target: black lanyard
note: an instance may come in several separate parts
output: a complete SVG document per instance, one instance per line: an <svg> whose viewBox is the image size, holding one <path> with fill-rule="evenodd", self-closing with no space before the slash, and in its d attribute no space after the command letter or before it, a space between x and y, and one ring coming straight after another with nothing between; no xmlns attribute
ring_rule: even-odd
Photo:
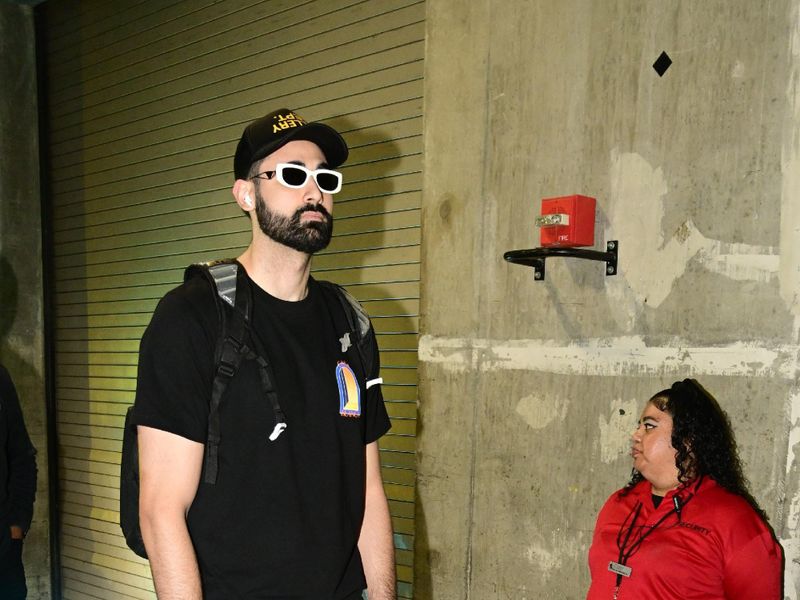
<svg viewBox="0 0 800 600"><path fill-rule="evenodd" d="M644 504L638 500L620 527L617 537L617 545L619 552L617 564L625 567L629 559L638 549L646 538L667 520L671 515L676 514L680 523L681 519L681 510L694 496L702 481L701 477L691 493L684 499L676 494L672 498L673 508L659 519L653 526L649 527L645 525L640 526L640 533L634 540L630 540L636 527L636 523ZM623 575L617 571L616 584L617 589L620 587ZM644 528L648 529L641 533Z"/></svg>
<svg viewBox="0 0 800 600"><path fill-rule="evenodd" d="M644 533L640 533L629 546L634 529L636 529L636 522L641 512L643 505L641 501L637 501L636 505L626 518L621 527L617 537L617 546L619 550L618 564L625 566L630 558L636 551L646 538L656 530L665 520L679 511L674 508L658 520L653 526L648 528L646 525L642 525L639 529L647 529ZM623 575L617 574L616 586L620 586ZM626 525L632 514L633 518L626 531ZM620 539L625 531L624 541Z"/></svg>

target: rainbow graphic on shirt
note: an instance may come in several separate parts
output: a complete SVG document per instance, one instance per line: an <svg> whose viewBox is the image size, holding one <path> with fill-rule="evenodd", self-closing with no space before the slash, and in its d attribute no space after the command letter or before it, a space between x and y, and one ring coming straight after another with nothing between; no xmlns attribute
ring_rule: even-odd
<svg viewBox="0 0 800 600"><path fill-rule="evenodd" d="M336 376L339 390L340 408L339 414L346 417L357 417L361 416L361 402L360 389L354 372L350 366L344 361L340 361L336 367Z"/></svg>

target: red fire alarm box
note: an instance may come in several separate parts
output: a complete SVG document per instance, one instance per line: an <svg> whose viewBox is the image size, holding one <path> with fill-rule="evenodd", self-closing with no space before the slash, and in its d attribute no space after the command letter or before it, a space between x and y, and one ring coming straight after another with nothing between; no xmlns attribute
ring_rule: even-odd
<svg viewBox="0 0 800 600"><path fill-rule="evenodd" d="M541 199L541 215L536 218L536 224L540 229L540 246L545 247L569 247L590 246L594 245L595 206L596 202L595 198L579 195Z"/></svg>

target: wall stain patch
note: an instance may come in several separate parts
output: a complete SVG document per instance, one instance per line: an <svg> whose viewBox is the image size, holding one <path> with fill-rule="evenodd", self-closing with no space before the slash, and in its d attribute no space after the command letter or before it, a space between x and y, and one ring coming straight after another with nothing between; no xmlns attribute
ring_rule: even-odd
<svg viewBox="0 0 800 600"><path fill-rule="evenodd" d="M538 544L529 545L525 550L525 556L529 563L536 566L544 573L546 573L558 570L562 565L563 559L550 550Z"/></svg>
<svg viewBox="0 0 800 600"><path fill-rule="evenodd" d="M618 399L611 404L611 410L607 416L601 415L598 419L598 428L600 432L599 442L600 458L603 463L610 464L629 454L630 440L640 413L644 405L644 401L639 399L630 399L626 400Z"/></svg>
<svg viewBox="0 0 800 600"><path fill-rule="evenodd" d="M562 421L566 416L570 400L553 395L542 397L532 394L520 399L515 408L515 412L522 417L526 424L534 430L538 430L546 428L549 424L555 421Z"/></svg>
<svg viewBox="0 0 800 600"><path fill-rule="evenodd" d="M619 239L624 252L620 255L619 276L606 281L607 290L614 301L611 306L616 307L614 318L628 329L632 328L644 305L657 308L668 296L676 280L684 275L690 262L694 261L710 271L738 281L771 282L780 273L780 255L777 247L724 242L706 237L689 218L671 232L665 234L663 226L666 211L665 200L670 188L661 168L652 166L641 155L634 153L619 153L616 149L611 153L610 162L611 197L615 200L609 204L609 225L605 239ZM642 210L642 206L659 207L655 210Z"/></svg>

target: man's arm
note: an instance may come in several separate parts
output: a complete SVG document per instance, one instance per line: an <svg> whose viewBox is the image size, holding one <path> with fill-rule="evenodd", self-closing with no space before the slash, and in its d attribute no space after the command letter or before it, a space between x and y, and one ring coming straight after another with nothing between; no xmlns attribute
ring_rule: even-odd
<svg viewBox="0 0 800 600"><path fill-rule="evenodd" d="M394 600L396 596L395 560L392 527L388 504L383 487L378 446L377 441L366 445L366 486L365 513L358 544L366 577L370 600Z"/></svg>
<svg viewBox="0 0 800 600"><path fill-rule="evenodd" d="M202 589L198 565L186 523L186 517L199 484L204 452L204 445L174 434L144 426L138 426L138 437L140 480L139 512L142 535L148 555L158 600L202 600Z"/></svg>

